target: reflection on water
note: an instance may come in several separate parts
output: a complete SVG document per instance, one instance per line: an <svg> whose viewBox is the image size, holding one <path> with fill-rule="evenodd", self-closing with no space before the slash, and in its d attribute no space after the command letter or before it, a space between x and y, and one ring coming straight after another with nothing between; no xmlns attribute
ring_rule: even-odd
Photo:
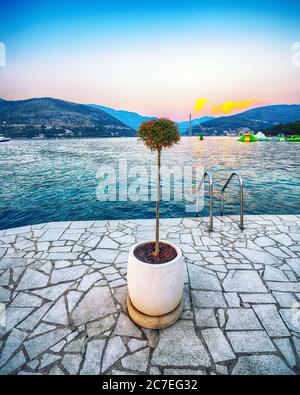
<svg viewBox="0 0 300 395"><path fill-rule="evenodd" d="M154 165L156 156L145 149L143 145L133 138L27 141L12 141L0 144L0 229L34 223L51 221L105 219L150 218L154 216L154 203L122 202L99 202L96 198L96 190L98 183L96 176L97 169L104 164L117 165L119 159L128 159L128 168L135 166ZM239 171L245 182L245 214L299 214L300 178L300 144L294 143L260 142L247 144L238 142L234 138L222 137L212 137L200 142L197 137L183 138L179 145L163 153L163 164L170 166L179 165L195 165L213 173L215 184L215 213L219 212L219 195L220 189L232 171ZM185 212L185 201L173 201L161 203L161 217L180 217L194 214ZM238 213L238 188L233 185L226 193L226 213ZM200 215L207 215L208 211L206 206Z"/></svg>

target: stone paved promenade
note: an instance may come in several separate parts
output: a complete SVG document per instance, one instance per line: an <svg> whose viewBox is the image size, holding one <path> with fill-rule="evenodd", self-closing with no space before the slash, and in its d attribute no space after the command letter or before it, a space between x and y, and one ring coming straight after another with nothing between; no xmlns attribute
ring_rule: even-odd
<svg viewBox="0 0 300 395"><path fill-rule="evenodd" d="M300 216L247 216L245 223L245 232L240 232L234 217L215 221L215 232L207 233L207 219L170 219L161 221L161 237L174 242L182 248L186 263L185 308L181 319L171 327L161 331L140 329L131 322L126 312L126 267L128 250L136 241L154 238L154 221L148 220L50 223L0 231L0 301L5 308L6 324L0 328L0 374L82 374L235 374L300 374L300 368ZM0 318L4 325L4 312Z"/></svg>

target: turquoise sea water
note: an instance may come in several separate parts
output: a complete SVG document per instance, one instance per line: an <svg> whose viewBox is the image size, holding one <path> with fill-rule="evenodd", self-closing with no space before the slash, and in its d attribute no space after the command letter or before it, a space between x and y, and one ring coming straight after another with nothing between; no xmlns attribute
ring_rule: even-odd
<svg viewBox="0 0 300 395"><path fill-rule="evenodd" d="M97 200L96 191L99 181L96 177L97 170L103 165L118 166L119 159L128 159L128 167L155 165L156 156L148 151L134 138L103 139L28 141L16 140L0 144L0 229L52 221L145 218L153 218L155 202L101 202ZM182 138L179 145L163 153L163 164L168 166L181 165L194 165L209 171L214 175L215 187L215 213L219 213L219 193L221 187L232 171L239 171L245 182L245 214L300 214L300 143L257 142L248 144L237 142L235 138L221 137L211 137L199 142L198 137ZM161 217L175 217L194 216L193 212L187 213L185 209L186 201L174 200L161 203ZM226 214L238 213L237 185L227 192ZM209 210L205 207L199 215L207 215Z"/></svg>

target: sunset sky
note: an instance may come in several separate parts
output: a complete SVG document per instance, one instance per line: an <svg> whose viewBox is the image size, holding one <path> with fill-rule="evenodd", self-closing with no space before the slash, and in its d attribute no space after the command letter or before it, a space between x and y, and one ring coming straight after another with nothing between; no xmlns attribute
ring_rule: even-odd
<svg viewBox="0 0 300 395"><path fill-rule="evenodd" d="M83 1L49 0L40 1L0 0L0 42L5 43L7 55L7 67L0 67L0 97L7 99L20 99L49 96L82 103L91 103L138 112L145 115L167 116L175 120L186 119L191 111L194 116L211 115L227 115L257 106L281 103L300 103L300 68L292 65L292 44L300 41L300 1L215 1L211 2L193 1L100 1L87 0Z"/></svg>

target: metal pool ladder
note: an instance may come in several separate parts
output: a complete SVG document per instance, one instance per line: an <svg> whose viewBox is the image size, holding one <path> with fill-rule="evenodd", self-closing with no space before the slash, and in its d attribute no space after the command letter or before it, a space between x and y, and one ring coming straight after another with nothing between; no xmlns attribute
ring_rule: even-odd
<svg viewBox="0 0 300 395"><path fill-rule="evenodd" d="M210 220L209 231L213 231L213 180L211 175L209 172L205 172L197 188L196 193L197 194L196 201L196 216L198 216L199 210L199 191L206 178L207 178L209 182L209 186L210 206Z"/></svg>
<svg viewBox="0 0 300 395"><path fill-rule="evenodd" d="M233 172L228 179L224 185L221 191L221 196L220 211L220 215L223 216L224 210L224 197L225 191L227 187L235 176L238 178L240 189L240 224L239 226L242 231L244 228L244 213L243 215L244 207L243 187L243 181L239 174L235 172Z"/></svg>

